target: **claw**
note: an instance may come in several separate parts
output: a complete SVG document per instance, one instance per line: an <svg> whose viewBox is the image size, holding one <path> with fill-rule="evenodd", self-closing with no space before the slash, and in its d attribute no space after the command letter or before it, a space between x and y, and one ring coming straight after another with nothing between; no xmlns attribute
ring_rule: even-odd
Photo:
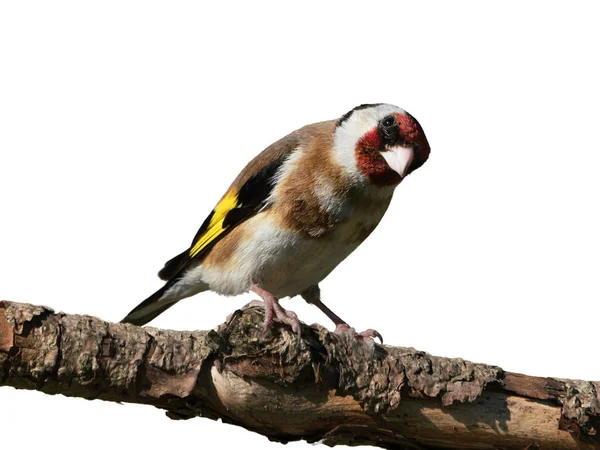
<svg viewBox="0 0 600 450"><path fill-rule="evenodd" d="M331 310L320 300L320 289L316 285L303 293L302 295L308 303L314 304L317 307L324 313L336 324L336 328L335 332L339 334L352 334L352 336L358 340L366 342L374 343L373 339L378 338L383 345L383 339L380 333L373 329L369 329L360 333L356 333L355 329L351 327Z"/></svg>
<svg viewBox="0 0 600 450"><path fill-rule="evenodd" d="M335 333L340 334L351 334L358 340L365 342L373 342L372 340L376 338L380 340L381 344L383 344L383 339L380 333L373 329L369 329L359 333L356 332L355 329L344 323L345 324L338 324L336 327Z"/></svg>
<svg viewBox="0 0 600 450"><path fill-rule="evenodd" d="M372 329L369 329L357 334L360 336L367 337L372 339L376 338L380 340L381 345L383 345L383 339L380 333L376 330Z"/></svg>
<svg viewBox="0 0 600 450"><path fill-rule="evenodd" d="M263 306L265 309L265 318L263 327L265 331L271 326L272 320L274 315L282 322L290 326L293 332L297 334L299 341L301 337L301 331L300 322L297 315L293 312L285 309L278 304L278 299L268 292L258 286L254 286L250 289L264 299L261 301L256 300L249 303L246 307L253 306Z"/></svg>

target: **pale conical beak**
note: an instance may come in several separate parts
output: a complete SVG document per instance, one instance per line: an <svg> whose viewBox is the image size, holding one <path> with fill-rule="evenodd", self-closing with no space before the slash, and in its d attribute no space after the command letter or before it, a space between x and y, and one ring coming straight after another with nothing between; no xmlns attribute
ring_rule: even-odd
<svg viewBox="0 0 600 450"><path fill-rule="evenodd" d="M403 179L414 157L414 150L412 147L394 146L385 151L382 151L381 154L391 169L398 173Z"/></svg>

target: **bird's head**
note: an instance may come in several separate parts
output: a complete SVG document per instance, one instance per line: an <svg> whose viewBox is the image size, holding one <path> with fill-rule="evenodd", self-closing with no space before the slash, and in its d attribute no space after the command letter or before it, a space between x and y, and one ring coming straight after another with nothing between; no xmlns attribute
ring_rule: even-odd
<svg viewBox="0 0 600 450"><path fill-rule="evenodd" d="M336 123L334 142L336 159L353 178L367 180L376 186L394 186L401 182L405 177L425 163L430 153L430 147L420 124L407 112L395 106L386 104L369 104L358 106L342 116Z"/></svg>

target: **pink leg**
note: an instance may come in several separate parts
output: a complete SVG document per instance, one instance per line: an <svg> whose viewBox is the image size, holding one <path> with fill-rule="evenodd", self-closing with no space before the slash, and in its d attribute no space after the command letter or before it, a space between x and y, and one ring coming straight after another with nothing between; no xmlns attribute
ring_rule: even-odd
<svg viewBox="0 0 600 450"><path fill-rule="evenodd" d="M279 305L277 298L267 291L257 285L253 285L250 290L260 296L263 300L263 305L265 309L265 313L264 330L268 329L272 322L273 316L274 315L282 322L291 326L292 330L297 334L300 339L301 335L300 322L295 312L285 310L284 308ZM258 304L253 301L247 306L255 306Z"/></svg>
<svg viewBox="0 0 600 450"><path fill-rule="evenodd" d="M332 311L318 299L311 299L310 302L316 306L332 320L336 326L335 332L338 334L351 334L358 338L358 339L365 340L378 338L383 345L383 339L380 333L373 329L369 329L359 333L356 333L355 329L351 327L343 320Z"/></svg>

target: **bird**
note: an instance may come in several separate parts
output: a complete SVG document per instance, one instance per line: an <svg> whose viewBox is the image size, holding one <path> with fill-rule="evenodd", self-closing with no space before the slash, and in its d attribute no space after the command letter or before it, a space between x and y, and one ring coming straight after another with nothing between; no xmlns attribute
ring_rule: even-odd
<svg viewBox="0 0 600 450"><path fill-rule="evenodd" d="M395 189L406 177L424 164L429 157L430 147L421 125L412 115L397 106L381 103L359 105L337 119L310 124L294 131L266 148L246 165L204 221L187 249L168 261L158 274L166 284L131 311L121 322L140 326L147 323L182 299L210 290L227 297L252 292L261 297L248 305L265 307L264 330L272 325L274 315L300 336L300 322L297 315L279 305L279 299L300 295L304 300L320 309L334 324L338 333L352 333L358 338L377 338L384 342L380 333L372 329L358 333L321 301L319 283L324 279L370 235L385 214Z"/></svg>

